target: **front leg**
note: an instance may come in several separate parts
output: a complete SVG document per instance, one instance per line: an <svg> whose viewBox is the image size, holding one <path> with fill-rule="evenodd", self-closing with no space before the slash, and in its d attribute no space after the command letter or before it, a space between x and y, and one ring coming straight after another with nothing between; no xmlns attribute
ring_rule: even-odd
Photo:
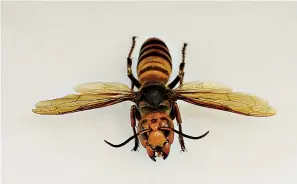
<svg viewBox="0 0 297 184"><path fill-rule="evenodd" d="M179 108L176 102L174 102L173 107L174 112L178 125L179 130L182 134L182 124L181 126L182 122L181 115L179 109ZM181 147L181 151L185 152L186 150L184 140L182 135L180 133L179 136L179 142Z"/></svg>
<svg viewBox="0 0 297 184"><path fill-rule="evenodd" d="M131 107L130 112L131 126L133 130L134 135L136 135L136 127L135 129L136 125L136 112L137 110L135 105L134 105L132 106ZM138 137L135 137L135 143L134 148L130 151L138 151L139 143Z"/></svg>

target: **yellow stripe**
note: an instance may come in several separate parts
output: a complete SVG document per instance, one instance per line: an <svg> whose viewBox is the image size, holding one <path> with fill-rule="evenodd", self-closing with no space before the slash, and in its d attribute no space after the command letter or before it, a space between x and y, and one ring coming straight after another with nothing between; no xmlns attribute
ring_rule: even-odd
<svg viewBox="0 0 297 184"><path fill-rule="evenodd" d="M168 62L164 61L165 60L160 60L159 56L157 59L155 56L153 56L151 57L146 59L141 62L137 68L137 73L139 74L140 71L149 66L155 66L160 67L168 71L168 72L170 75L172 71L171 67Z"/></svg>

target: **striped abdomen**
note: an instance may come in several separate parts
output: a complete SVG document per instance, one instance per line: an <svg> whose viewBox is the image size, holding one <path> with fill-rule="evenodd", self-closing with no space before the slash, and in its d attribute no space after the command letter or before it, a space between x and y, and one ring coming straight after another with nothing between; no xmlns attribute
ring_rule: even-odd
<svg viewBox="0 0 297 184"><path fill-rule="evenodd" d="M165 43L159 39L157 38L151 38L147 40L146 40L142 46L140 50L137 67L137 72L140 83L143 84L147 82L148 81L156 81L164 83L164 84L168 82L170 76L172 71L172 67L171 58L169 51Z"/></svg>

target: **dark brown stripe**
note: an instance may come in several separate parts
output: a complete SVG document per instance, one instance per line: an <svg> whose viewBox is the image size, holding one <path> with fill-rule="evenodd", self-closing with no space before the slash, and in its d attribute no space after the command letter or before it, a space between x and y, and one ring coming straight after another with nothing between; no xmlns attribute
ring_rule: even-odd
<svg viewBox="0 0 297 184"><path fill-rule="evenodd" d="M138 60L138 64L143 60L148 57L153 56L157 56L162 58L167 61L170 65L172 68L171 60L169 57L164 54L160 53L156 51L155 51L148 53L141 56Z"/></svg>
<svg viewBox="0 0 297 184"><path fill-rule="evenodd" d="M166 70L160 67L154 66L149 66L145 68L140 71L138 75L140 76L142 74L148 71L153 70L159 71L167 75L169 75L169 72Z"/></svg>
<svg viewBox="0 0 297 184"><path fill-rule="evenodd" d="M152 46L147 46L149 47L145 48L142 50L141 51L139 55L141 58L141 56L143 53L152 49L155 49L160 50L167 54L170 59L171 59L171 56L168 50L169 49L166 49L160 45L150 45Z"/></svg>
<svg viewBox="0 0 297 184"><path fill-rule="evenodd" d="M141 46L141 50L145 47L152 44L156 44L164 46L166 48L167 48L166 44L162 41L158 39L154 39L154 38L150 40L148 40Z"/></svg>

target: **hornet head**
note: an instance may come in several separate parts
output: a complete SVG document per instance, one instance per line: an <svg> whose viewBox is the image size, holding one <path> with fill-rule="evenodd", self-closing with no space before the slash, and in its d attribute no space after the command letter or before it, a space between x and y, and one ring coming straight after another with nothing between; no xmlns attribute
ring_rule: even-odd
<svg viewBox="0 0 297 184"><path fill-rule="evenodd" d="M203 138L210 132L208 131L202 135L195 137L185 134L182 132L174 129L174 125L172 120L168 114L164 112L152 112L143 116L139 122L138 127L138 132L131 136L127 140L120 144L113 144L105 140L106 143L113 147L121 147L125 145L132 140L138 137L143 147L145 147L147 151L148 156L154 161L156 161L155 157L161 157L165 160L168 156L170 151L170 147L173 142L174 138L174 132L186 138L197 140Z"/></svg>
<svg viewBox="0 0 297 184"><path fill-rule="evenodd" d="M145 130L149 130L149 131L138 136L143 147L145 147L147 151L148 156L154 161L156 161L155 157L161 157L165 160L169 154L170 150L170 147L173 142L174 138L174 132L170 129L174 129L174 125L172 120L168 114L160 112L153 112L143 116L138 125L138 132L144 131Z"/></svg>

